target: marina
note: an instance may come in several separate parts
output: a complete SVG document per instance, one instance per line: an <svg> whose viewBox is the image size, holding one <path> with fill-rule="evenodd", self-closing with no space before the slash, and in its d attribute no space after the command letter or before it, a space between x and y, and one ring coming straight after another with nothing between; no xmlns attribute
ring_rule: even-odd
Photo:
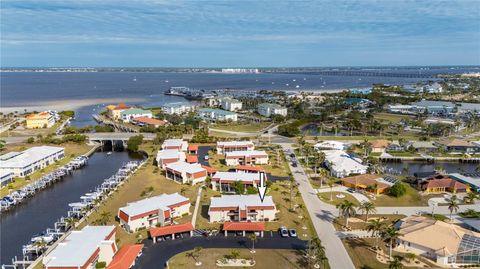
<svg viewBox="0 0 480 269"><path fill-rule="evenodd" d="M84 212L77 212L76 203L81 203L84 208L90 207L95 198L99 198L98 191L102 189L106 190L119 185L121 181L125 179L127 167L133 166L132 160L138 165L142 157L137 155L130 155L126 152L114 152L109 155L105 152L97 152L89 158L88 165L81 169L73 171L70 179L61 181L47 188L26 200L14 210L3 212L0 222L1 228L1 245L9 248L1 247L1 264L12 264L12 259L16 256L16 264L23 264L23 256L31 258L40 254L38 247L46 247L61 236L72 223L74 216L81 217ZM36 240L41 242L35 244Z"/></svg>

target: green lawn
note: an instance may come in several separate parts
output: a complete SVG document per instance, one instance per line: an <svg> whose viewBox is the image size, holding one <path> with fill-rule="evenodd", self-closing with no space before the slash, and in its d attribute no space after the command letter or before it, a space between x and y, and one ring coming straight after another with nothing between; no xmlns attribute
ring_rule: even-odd
<svg viewBox="0 0 480 269"><path fill-rule="evenodd" d="M255 254L250 253L249 247L252 245L250 241L246 243L246 247L237 249L240 253L240 258L245 259L255 259L256 265L252 268L261 269L274 269L272 268L291 269L304 268L302 265L302 252L291 250L257 249ZM229 255L233 249L225 248L224 249L218 248L210 248L208 249L202 249L199 256L200 256L198 260L202 262L202 266L195 266L195 261L193 258L187 257L186 252L180 253L176 255L169 260L169 264L170 268L180 269L185 268L185 269L196 268L217 268L216 264L216 260L223 258L225 255ZM230 268L240 268L238 267L227 267Z"/></svg>
<svg viewBox="0 0 480 269"><path fill-rule="evenodd" d="M358 206L359 204L358 200L356 199L351 195L346 193L340 192L336 192L335 191L331 192L319 193L318 196L322 201L336 206L337 205L341 203L345 200L347 200L353 203ZM346 196L343 198L339 198L335 196L337 195L341 195ZM330 197L332 197L332 200L330 200Z"/></svg>
<svg viewBox="0 0 480 269"><path fill-rule="evenodd" d="M428 200L433 197L442 195L420 195L418 191L409 185L405 183L407 190L406 194L400 197L395 197L384 194L377 196L375 200L371 201L377 206L393 206L391 207L400 206L428 206Z"/></svg>
<svg viewBox="0 0 480 269"><path fill-rule="evenodd" d="M365 222L365 215L357 209L357 216L349 218L349 228L353 230L366 230L369 222ZM392 224L397 222L397 221L406 217L405 215L397 214L390 215L374 214L369 214L368 219L371 220L376 218L380 218L384 220L387 225ZM334 220L333 224L336 230L343 231L345 227L346 222L344 217L338 217Z"/></svg>
<svg viewBox="0 0 480 269"><path fill-rule="evenodd" d="M412 116L395 114L387 113L375 113L373 117L377 120L389 121L387 122L397 123L401 121L403 119L413 118Z"/></svg>

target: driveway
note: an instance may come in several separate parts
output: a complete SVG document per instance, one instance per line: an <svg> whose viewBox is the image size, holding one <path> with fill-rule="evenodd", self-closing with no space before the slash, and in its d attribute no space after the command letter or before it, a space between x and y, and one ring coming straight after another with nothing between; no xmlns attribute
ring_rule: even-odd
<svg viewBox="0 0 480 269"><path fill-rule="evenodd" d="M172 257L179 253L190 250L196 247L209 248L250 248L252 244L250 240L246 237L240 237L234 236L224 237L223 234L210 237L195 237L163 241L156 244L153 244L151 240L144 240L145 247L143 251L143 255L137 260L135 266L132 268L164 268L166 262ZM275 232L272 237L268 231L262 239L260 236L255 244L255 249L285 249L302 250L306 248L307 242L296 238L281 238Z"/></svg>
<svg viewBox="0 0 480 269"><path fill-rule="evenodd" d="M292 167L290 161L289 163L290 168L295 179L299 184L299 189L316 231L318 237L322 242L331 268L351 269L355 268L353 263L351 260L332 223L338 210L333 206L323 202L318 199L316 191L312 188L302 166ZM284 151L289 150L293 153L292 144L290 143L282 143L281 145Z"/></svg>
<svg viewBox="0 0 480 269"><path fill-rule="evenodd" d="M351 193L347 191L348 188L344 186L335 186L337 187L333 187L332 190L334 192L340 192L345 193L351 195L358 201L361 203L365 201L369 202L370 201L364 194L357 192ZM328 193L330 192L330 188L323 188L321 189L317 189L315 190L319 193Z"/></svg>

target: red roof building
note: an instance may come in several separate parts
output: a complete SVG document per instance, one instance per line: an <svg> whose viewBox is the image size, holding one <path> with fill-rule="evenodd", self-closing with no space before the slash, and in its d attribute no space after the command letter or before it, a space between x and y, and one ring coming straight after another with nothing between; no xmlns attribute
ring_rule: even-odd
<svg viewBox="0 0 480 269"><path fill-rule="evenodd" d="M198 163L198 159L197 155L187 155L186 158L186 162L188 163L195 164L193 163Z"/></svg>
<svg viewBox="0 0 480 269"><path fill-rule="evenodd" d="M226 237L229 231L236 232L242 232L245 236L245 232L260 232L262 237L263 237L263 233L265 230L265 223L263 222L224 222L223 227L224 232Z"/></svg>
<svg viewBox="0 0 480 269"><path fill-rule="evenodd" d="M119 109L123 110L131 108L124 103L122 102L120 103L119 104L115 106L114 110L121 110Z"/></svg>
<svg viewBox="0 0 480 269"><path fill-rule="evenodd" d="M107 267L107 269L128 269L135 265L135 261L138 256L141 255L144 245L142 244L135 244L133 245L126 245L121 248L116 254L113 258L113 259Z"/></svg>
<svg viewBox="0 0 480 269"><path fill-rule="evenodd" d="M172 239L173 239L175 238L174 234L189 232L193 231L194 228L191 222L188 222L188 223L172 225L160 227L150 228L149 232L151 237L153 238L154 243L156 243L156 238L160 236L172 235Z"/></svg>
<svg viewBox="0 0 480 269"><path fill-rule="evenodd" d="M259 166L246 166L238 165L240 166L236 166L235 170L237 171L235 172L241 172L254 173L265 172L265 169L263 167Z"/></svg>
<svg viewBox="0 0 480 269"><path fill-rule="evenodd" d="M197 154L198 152L198 145L189 145L188 148L188 153L193 154Z"/></svg>
<svg viewBox="0 0 480 269"><path fill-rule="evenodd" d="M156 127L163 126L167 124L168 122L164 120L160 120L146 117L142 116L143 117L137 117L132 119L131 121L133 124L140 125L150 125Z"/></svg>
<svg viewBox="0 0 480 269"><path fill-rule="evenodd" d="M438 175L434 177L429 179L428 179L421 183L421 189L426 192L431 193L446 192L446 191L454 193L461 192L465 192L469 191L469 187L468 186L449 177L447 177L442 175Z"/></svg>
<svg viewBox="0 0 480 269"><path fill-rule="evenodd" d="M212 176L214 173L218 172L218 169L213 168L205 165L202 165L202 168L206 169L208 176Z"/></svg>

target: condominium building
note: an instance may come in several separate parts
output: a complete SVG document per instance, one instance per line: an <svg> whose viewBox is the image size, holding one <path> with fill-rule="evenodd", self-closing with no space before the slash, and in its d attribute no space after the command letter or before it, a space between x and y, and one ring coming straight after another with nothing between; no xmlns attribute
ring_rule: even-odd
<svg viewBox="0 0 480 269"><path fill-rule="evenodd" d="M223 195L220 197L212 197L208 213L209 217L209 222L226 222L233 221L237 222L242 221L246 222L249 221L273 221L276 217L277 210L275 205L271 196L265 196L263 202L262 202L258 194L253 195Z"/></svg>
<svg viewBox="0 0 480 269"><path fill-rule="evenodd" d="M124 103L120 103L116 105L111 105L107 106L107 114L111 119L115 120L119 120L121 117L121 112L130 108L129 106L128 106Z"/></svg>
<svg viewBox="0 0 480 269"><path fill-rule="evenodd" d="M4 186L11 182L14 176L14 173L11 171L4 170L0 170L0 186Z"/></svg>
<svg viewBox="0 0 480 269"><path fill-rule="evenodd" d="M166 150L162 150L158 151L156 158L157 164L159 168L165 169L166 165L172 163L186 160L186 156L185 152L181 151L179 151L176 149L164 149Z"/></svg>
<svg viewBox="0 0 480 269"><path fill-rule="evenodd" d="M132 109L127 109L121 112L120 115L122 121L126 123L127 123L131 122L134 118L142 117L151 118L153 117L152 113L150 110L146 110L137 108L130 108Z"/></svg>
<svg viewBox="0 0 480 269"><path fill-rule="evenodd" d="M285 107L283 107L277 104L267 103L263 103L258 105L257 112L261 115L267 117L271 117L272 115L276 115L287 116L287 108Z"/></svg>
<svg viewBox="0 0 480 269"><path fill-rule="evenodd" d="M219 141L216 146L216 150L218 154L225 154L226 152L241 151L250 151L255 149L253 142L249 141Z"/></svg>
<svg viewBox="0 0 480 269"><path fill-rule="evenodd" d="M201 164L191 164L184 162L177 162L169 164L165 167L167 180L169 179L182 184L190 184L194 185L201 182L205 182L207 175L207 169L203 168Z"/></svg>
<svg viewBox="0 0 480 269"><path fill-rule="evenodd" d="M245 165L249 165L268 164L268 154L264 151L248 150L250 151L240 151L226 152L225 155L225 159L226 165L230 166Z"/></svg>
<svg viewBox="0 0 480 269"><path fill-rule="evenodd" d="M39 146L30 148L22 152L10 152L6 154L0 156L0 172L13 172L14 176L19 177L24 177L53 163L65 157L64 148L60 147L46 146Z"/></svg>
<svg viewBox="0 0 480 269"><path fill-rule="evenodd" d="M241 183L245 188L252 187L257 187L260 181L260 173L232 172L218 172L213 175L211 179L212 189L217 191L226 192L235 192L234 185L237 182Z"/></svg>
<svg viewBox="0 0 480 269"><path fill-rule="evenodd" d="M242 102L238 100L229 97L226 97L219 99L220 107L225 110L230 111L238 111L242 109Z"/></svg>
<svg viewBox="0 0 480 269"><path fill-rule="evenodd" d="M189 213L190 211L190 203L189 199L177 193L171 194L164 194L130 203L128 203L126 207L121 207L118 212L118 216L121 225L127 232L134 232L141 228L149 227L153 227L159 224L163 226L168 225L173 223L173 219Z"/></svg>
<svg viewBox="0 0 480 269"><path fill-rule="evenodd" d="M95 268L96 264L100 262L105 262L108 266L118 249L115 241L116 227L112 225L110 226L86 226L81 230L73 231L47 254L42 258L43 268L48 269L79 268Z"/></svg>
<svg viewBox="0 0 480 269"><path fill-rule="evenodd" d="M26 128L31 129L45 128L49 128L55 124L55 116L50 113L46 111L43 112L30 114L26 118Z"/></svg>
<svg viewBox="0 0 480 269"><path fill-rule="evenodd" d="M166 104L161 107L163 113L168 114L170 115L175 114L179 115L191 112L194 112L196 108L195 104L184 102L176 102L174 103L170 103Z"/></svg>
<svg viewBox="0 0 480 269"><path fill-rule="evenodd" d="M163 142L161 147L162 147L163 150L170 149L174 149L180 151L187 151L188 147L188 142L181 139L168 139Z"/></svg>
<svg viewBox="0 0 480 269"><path fill-rule="evenodd" d="M199 117L205 120L212 121L221 121L219 122L226 121L230 121L235 122L239 119L237 113L219 109L207 108L200 108L198 112Z"/></svg>

